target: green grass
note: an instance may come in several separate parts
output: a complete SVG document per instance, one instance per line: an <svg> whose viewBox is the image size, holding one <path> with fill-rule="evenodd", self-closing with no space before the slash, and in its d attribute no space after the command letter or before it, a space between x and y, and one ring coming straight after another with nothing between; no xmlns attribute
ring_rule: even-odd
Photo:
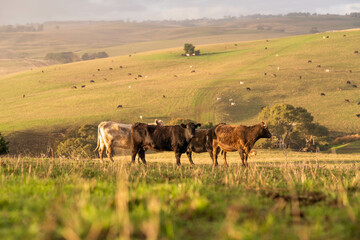
<svg viewBox="0 0 360 240"><path fill-rule="evenodd" d="M351 133L359 130L360 124L355 115L358 113L359 90L346 83L347 79L360 86L359 77L360 69L356 62L359 55L353 53L357 48L360 41L360 31L347 31L347 37L343 37L343 32L325 33L331 37L323 40L323 34L318 34L274 39L269 42L261 41L253 41L240 43L236 46L232 43L196 46L201 50L202 55L197 57L181 57L182 48L176 48L136 54L131 57L125 56L46 67L19 74L1 78L0 131L6 134L16 131L22 131L30 129L45 129L49 131L87 123L97 123L104 120L112 120L127 123L139 121L139 115L144 116L145 121L152 122L156 117L166 121L178 117L204 121L250 124L258 122L257 116L262 106L280 103L287 103L305 108L316 118L314 119L331 130ZM230 106L229 97L235 100L237 106ZM121 110L115 107L120 104L124 106ZM350 99L351 103L345 103L343 99ZM135 80L139 73L144 77ZM216 97L221 97L223 101L216 101ZM321 92L327 93L325 97L320 96ZM75 84L79 89L70 89ZM278 77L270 77L273 72ZM246 91L246 87L250 87L252 91ZM240 80L246 84L240 85ZM82 90L81 85L87 85ZM306 63L311 59L313 63ZM319 63L322 67L316 68Z"/></svg>
<svg viewBox="0 0 360 240"><path fill-rule="evenodd" d="M359 227L360 219L360 177L359 173L360 163L356 155L315 154L289 152L286 157L279 151L259 151L256 159L251 159L249 168L241 168L237 154L229 154L230 168L225 168L221 165L213 170L208 154L195 154L194 159L197 165L190 167L183 155L183 165L180 169L175 166L173 153L147 154L148 165L129 165L129 156L116 158L115 163L106 162L102 164L97 160L73 160L17 158L0 158L0 239L109 239L120 238L145 239L280 239L358 239L360 235Z"/></svg>

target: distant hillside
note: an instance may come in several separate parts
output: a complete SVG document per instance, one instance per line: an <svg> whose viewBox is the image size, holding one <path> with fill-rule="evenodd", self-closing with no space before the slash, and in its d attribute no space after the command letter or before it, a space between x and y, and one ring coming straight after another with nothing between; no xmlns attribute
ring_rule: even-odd
<svg viewBox="0 0 360 240"><path fill-rule="evenodd" d="M308 34L313 28L321 32L333 30L339 30L360 27L359 18L335 15L320 15L290 14L285 16L271 16L257 15L246 17L217 19L219 20L207 19L176 21L146 22L141 23L116 21L112 22L48 22L42 25L41 32L0 32L0 75L27 70L38 66L33 60L40 61L44 64L51 64L43 60L47 53L66 52L77 52L82 53L91 51L106 51L111 56L116 56L180 46L187 41L196 44L207 44L277 38L293 35Z"/></svg>
<svg viewBox="0 0 360 240"><path fill-rule="evenodd" d="M156 119L187 118L202 122L206 121L251 124L259 122L257 116L263 106L270 106L277 103L287 103L306 108L318 122L332 130L350 133L359 132L360 120L355 114L360 114L360 54L353 52L360 51L360 31L346 31L288 37L279 39L206 45L197 45L196 49L201 49L202 56L182 57L182 47L176 48L116 57L45 67L0 79L0 131L6 135L19 131L52 131L88 123L96 124L104 120L111 120L126 123L141 121L141 114L144 122L150 122ZM232 106L229 101L230 97L236 105Z"/></svg>

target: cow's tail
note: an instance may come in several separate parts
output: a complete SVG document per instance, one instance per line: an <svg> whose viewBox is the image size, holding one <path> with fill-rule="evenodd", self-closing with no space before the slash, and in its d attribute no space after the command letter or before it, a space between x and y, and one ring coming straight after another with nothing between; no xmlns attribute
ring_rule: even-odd
<svg viewBox="0 0 360 240"><path fill-rule="evenodd" d="M100 125L99 123L98 130L97 145L97 146L94 151L95 153L97 151L100 145L100 139L102 136L100 130Z"/></svg>

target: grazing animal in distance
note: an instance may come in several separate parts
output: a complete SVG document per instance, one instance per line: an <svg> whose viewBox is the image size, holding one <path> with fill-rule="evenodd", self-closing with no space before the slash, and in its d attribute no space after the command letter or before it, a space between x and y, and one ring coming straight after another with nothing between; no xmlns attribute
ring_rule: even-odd
<svg viewBox="0 0 360 240"><path fill-rule="evenodd" d="M87 86L85 85L80 86L83 88L84 88Z"/></svg>
<svg viewBox="0 0 360 240"><path fill-rule="evenodd" d="M109 70L113 70L113 68L109 68Z"/></svg>
<svg viewBox="0 0 360 240"><path fill-rule="evenodd" d="M338 87L337 89L338 91L342 91L342 88Z"/></svg>
<svg viewBox="0 0 360 240"><path fill-rule="evenodd" d="M166 98L165 94L164 96L163 94L163 98Z"/></svg>
<svg viewBox="0 0 360 240"><path fill-rule="evenodd" d="M143 76L139 74L138 77L142 77Z"/></svg>
<svg viewBox="0 0 360 240"><path fill-rule="evenodd" d="M360 103L359 101L357 105L360 105Z"/></svg>
<svg viewBox="0 0 360 240"><path fill-rule="evenodd" d="M133 75L131 74L133 73L128 73L129 76Z"/></svg>
<svg viewBox="0 0 360 240"><path fill-rule="evenodd" d="M123 106L122 105L118 105L117 108L122 108Z"/></svg>
<svg viewBox="0 0 360 240"><path fill-rule="evenodd" d="M355 85L351 85L355 88L357 88L357 85L353 84Z"/></svg>
<svg viewBox="0 0 360 240"><path fill-rule="evenodd" d="M94 83L95 81L94 80L90 80L90 83Z"/></svg>
<svg viewBox="0 0 360 240"><path fill-rule="evenodd" d="M195 70L192 70L191 73L195 73Z"/></svg>
<svg viewBox="0 0 360 240"><path fill-rule="evenodd" d="M219 101L221 100L221 97L217 97L216 100Z"/></svg>
<svg viewBox="0 0 360 240"><path fill-rule="evenodd" d="M251 88L247 87L246 90L251 91Z"/></svg>
<svg viewBox="0 0 360 240"><path fill-rule="evenodd" d="M23 94L23 98L25 98L25 94Z"/></svg>
<svg viewBox="0 0 360 240"><path fill-rule="evenodd" d="M321 68L321 65L317 65L317 68Z"/></svg>
<svg viewBox="0 0 360 240"><path fill-rule="evenodd" d="M357 117L360 117L360 114L356 114Z"/></svg>
<svg viewBox="0 0 360 240"><path fill-rule="evenodd" d="M321 96L325 96L325 93L321 93Z"/></svg>
<svg viewBox="0 0 360 240"><path fill-rule="evenodd" d="M308 60L308 63L312 63L312 60Z"/></svg>
<svg viewBox="0 0 360 240"><path fill-rule="evenodd" d="M231 106L235 106L237 104L235 102L231 102Z"/></svg>
<svg viewBox="0 0 360 240"><path fill-rule="evenodd" d="M121 68L123 68L123 66L118 67Z"/></svg>
<svg viewBox="0 0 360 240"><path fill-rule="evenodd" d="M265 51L266 50L269 48L265 47Z"/></svg>
<svg viewBox="0 0 360 240"><path fill-rule="evenodd" d="M221 124L215 127L213 138L213 166L218 166L217 157L218 147L220 147L222 151L224 163L225 166L228 166L226 159L226 153L231 152L238 151L242 162L243 166L248 166L247 162L248 156L251 150L258 139L263 138L271 138L271 134L268 129L267 124L263 122L252 126L236 125L231 125Z"/></svg>
<svg viewBox="0 0 360 240"><path fill-rule="evenodd" d="M107 80L107 78L102 78L105 80Z"/></svg>
<svg viewBox="0 0 360 240"><path fill-rule="evenodd" d="M299 76L299 79L302 79L302 76Z"/></svg>
<svg viewBox="0 0 360 240"><path fill-rule="evenodd" d="M264 75L266 76L267 74L265 71Z"/></svg>
<svg viewBox="0 0 360 240"><path fill-rule="evenodd" d="M100 69L97 69L97 71L100 71Z"/></svg>
<svg viewBox="0 0 360 240"><path fill-rule="evenodd" d="M348 99L343 100L347 103L350 103L350 100Z"/></svg>
<svg viewBox="0 0 360 240"><path fill-rule="evenodd" d="M174 77L179 77L176 75L174 75Z"/></svg>
<svg viewBox="0 0 360 240"><path fill-rule="evenodd" d="M73 89L77 89L77 87L75 86L70 87Z"/></svg>
<svg viewBox="0 0 360 240"><path fill-rule="evenodd" d="M351 80L350 82L348 79L347 84L351 84Z"/></svg>
<svg viewBox="0 0 360 240"><path fill-rule="evenodd" d="M201 124L197 124L190 122L190 123L178 125L170 126L152 126L147 124L141 123L136 123L131 127L132 147L132 163L134 163L136 155L138 154L144 164L146 164L145 155L146 149L150 149L158 151L174 151L176 160L176 163L179 167L181 164L180 159L182 154L186 152L191 140L195 137L195 129L201 126Z"/></svg>
<svg viewBox="0 0 360 240"><path fill-rule="evenodd" d="M278 76L274 73L272 73L271 75L272 77L276 77Z"/></svg>
<svg viewBox="0 0 360 240"><path fill-rule="evenodd" d="M352 73L352 70L349 70L349 73Z"/></svg>
<svg viewBox="0 0 360 240"><path fill-rule="evenodd" d="M355 54L359 53L359 51L354 51Z"/></svg>
<svg viewBox="0 0 360 240"><path fill-rule="evenodd" d="M346 37L346 34L344 34L343 37Z"/></svg>

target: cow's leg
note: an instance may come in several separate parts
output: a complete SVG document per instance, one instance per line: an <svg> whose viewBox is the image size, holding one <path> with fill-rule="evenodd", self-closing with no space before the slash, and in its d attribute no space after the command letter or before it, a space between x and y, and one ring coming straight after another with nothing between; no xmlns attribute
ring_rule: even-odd
<svg viewBox="0 0 360 240"><path fill-rule="evenodd" d="M182 153L180 151L176 150L175 151L176 163L179 167L181 164L180 160L181 156Z"/></svg>
<svg viewBox="0 0 360 240"><path fill-rule="evenodd" d="M248 162L247 164L248 156L248 152L244 152L243 155L244 153L244 158L245 166L248 167Z"/></svg>
<svg viewBox="0 0 360 240"><path fill-rule="evenodd" d="M101 163L102 161L103 163L103 154L105 149L105 145L102 143L100 143L99 150L98 151Z"/></svg>
<svg viewBox="0 0 360 240"><path fill-rule="evenodd" d="M137 146L133 146L132 151L131 163L134 164L135 162L136 156L138 153L140 149L141 148ZM145 156L145 153L144 154Z"/></svg>
<svg viewBox="0 0 360 240"><path fill-rule="evenodd" d="M228 165L226 159L226 154L227 152L223 150L223 154L224 166L228 167Z"/></svg>
<svg viewBox="0 0 360 240"><path fill-rule="evenodd" d="M216 141L213 141L213 147L212 152L213 156L212 161L213 159L213 165L214 167L218 165L217 159L218 155L217 152L218 154L218 145Z"/></svg>
<svg viewBox="0 0 360 240"><path fill-rule="evenodd" d="M192 160L192 151L187 151L186 153L188 157L189 161L191 165L194 165L194 162Z"/></svg>
<svg viewBox="0 0 360 240"><path fill-rule="evenodd" d="M146 165L145 154L145 150L144 149L140 149L138 153L138 158L140 158L142 162L142 163Z"/></svg>
<svg viewBox="0 0 360 240"><path fill-rule="evenodd" d="M114 162L113 158L112 157L112 153L113 155L112 150L112 145L113 141L109 141L111 142L109 143L106 151L107 155L112 162Z"/></svg>
<svg viewBox="0 0 360 240"><path fill-rule="evenodd" d="M241 159L242 161L242 165L245 166L244 159L244 153L242 149L239 149L238 151Z"/></svg>

